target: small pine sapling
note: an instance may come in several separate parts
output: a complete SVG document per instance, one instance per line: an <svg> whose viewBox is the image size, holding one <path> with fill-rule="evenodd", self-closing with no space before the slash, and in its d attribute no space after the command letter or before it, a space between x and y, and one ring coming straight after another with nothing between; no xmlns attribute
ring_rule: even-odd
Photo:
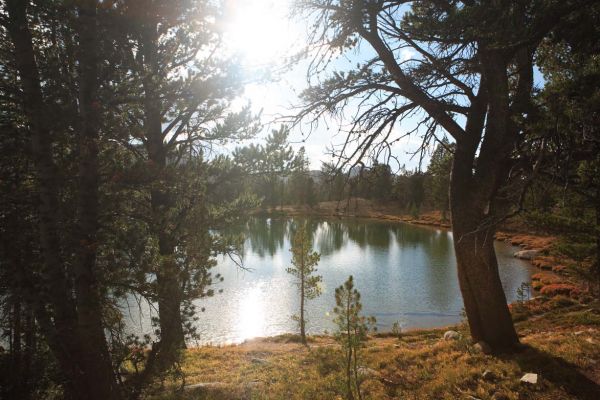
<svg viewBox="0 0 600 400"><path fill-rule="evenodd" d="M333 311L335 316L334 321L337 327L336 339L341 345L343 350L346 376L346 400L352 400L356 398L362 400L362 395L360 389L360 382L358 370L358 350L364 346L369 330L374 328L376 322L374 317L365 317L361 315L362 307L360 300L360 293L354 288L353 277L349 276L348 280L342 285L335 290L335 295L336 305Z"/></svg>
<svg viewBox="0 0 600 400"><path fill-rule="evenodd" d="M303 344L307 344L306 335L306 301L318 297L321 293L321 288L322 276L315 274L317 270L316 267L320 259L320 254L312 250L312 243L307 232L306 223L294 234L292 241L292 265L285 270L296 278L296 285L298 286L300 298L300 315L293 317L299 322L301 340Z"/></svg>

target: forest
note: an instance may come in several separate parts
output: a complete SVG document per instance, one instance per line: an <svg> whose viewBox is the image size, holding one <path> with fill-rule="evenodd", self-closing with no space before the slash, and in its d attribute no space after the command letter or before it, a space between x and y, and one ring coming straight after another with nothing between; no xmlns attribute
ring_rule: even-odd
<svg viewBox="0 0 600 400"><path fill-rule="evenodd" d="M436 399L600 399L600 2L595 0L442 1L360 0L7 0L0 0L0 399ZM269 115L259 102L280 96L287 104ZM300 44L283 33L282 22L297 27Z"/></svg>

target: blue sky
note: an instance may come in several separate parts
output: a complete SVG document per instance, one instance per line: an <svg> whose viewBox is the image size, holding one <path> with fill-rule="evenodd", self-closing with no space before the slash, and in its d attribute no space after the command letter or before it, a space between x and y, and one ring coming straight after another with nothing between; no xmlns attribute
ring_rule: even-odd
<svg viewBox="0 0 600 400"><path fill-rule="evenodd" d="M224 29L229 46L241 55L244 60L243 66L248 80L252 81L254 77L253 71L269 66L280 67L284 59L304 47L307 30L306 23L297 19L292 21L288 17L290 0L227 0L229 18ZM272 74L272 82L259 82L246 84L243 96L235 102L240 106L250 102L254 111L262 111L262 120L267 124L255 142L260 142L273 129L279 127L278 116L292 114L292 107L299 104L299 93L308 86L307 77L308 60L304 60L287 72ZM308 135L307 125L296 127L291 133L290 140L295 149L304 146L313 170L320 168L322 161L332 161L331 156L327 154L327 149L344 141L345 135L338 132L339 122L331 119L322 119L317 128ZM394 145L394 155L409 169L415 169L419 163L418 157L412 157L410 153L418 149L421 139L415 136L403 140ZM347 69L355 65L357 60L365 59L367 55L354 53L351 58L341 57L332 64L335 69ZM405 128L395 127L399 132Z"/></svg>
<svg viewBox="0 0 600 400"><path fill-rule="evenodd" d="M228 18L224 25L225 35L228 45L233 51L239 53L244 61L242 67L249 81L255 81L255 71L270 67L278 68L283 64L283 60L304 47L308 28L306 21L288 18L292 0L226 0L226 14ZM250 103L255 112L262 111L262 120L267 125L254 142L260 142L271 130L278 127L277 116L293 114L292 106L300 104L299 94L308 86L307 78L308 60L304 60L287 72L271 74L272 81L253 82L245 85L244 94L236 102L239 106ZM333 145L343 143L346 134L338 133L340 121L327 118L320 121L319 126L308 135L307 125L299 126L292 131L290 139L293 146L297 148L304 145L312 169L318 169L323 161L332 161L331 156L326 152ZM394 144L392 150L400 165L404 165L408 170L413 170L419 166L420 157L412 155L420 147L421 139L417 133ZM335 60L330 67L337 70L351 69L357 62L369 58L373 51L364 47L351 54L342 56ZM415 127L416 119L408 120L394 128L397 136ZM541 75L536 68L535 81L538 86L544 85ZM426 168L429 158L426 154L421 168ZM392 168L398 168L399 164L393 163ZM405 56L410 57L410 51Z"/></svg>

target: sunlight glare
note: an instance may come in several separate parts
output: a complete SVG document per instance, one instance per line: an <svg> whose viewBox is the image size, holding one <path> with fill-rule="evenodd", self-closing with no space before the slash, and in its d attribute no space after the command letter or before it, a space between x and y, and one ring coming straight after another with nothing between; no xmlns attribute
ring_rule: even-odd
<svg viewBox="0 0 600 400"><path fill-rule="evenodd" d="M239 314L240 318L238 327L237 327L239 338L237 339L241 342L247 339L265 335L265 312L260 285L255 285L247 290L243 296L239 305Z"/></svg>
<svg viewBox="0 0 600 400"><path fill-rule="evenodd" d="M287 55L294 42L295 30L288 18L289 8L289 0L226 0L228 19L227 20L225 37L232 51L239 53L244 57L244 61L252 65L261 65L275 63Z"/></svg>

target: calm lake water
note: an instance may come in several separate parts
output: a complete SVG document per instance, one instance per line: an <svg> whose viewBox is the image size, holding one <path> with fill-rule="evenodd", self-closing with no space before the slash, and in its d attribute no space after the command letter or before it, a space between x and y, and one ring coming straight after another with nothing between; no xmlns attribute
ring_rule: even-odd
<svg viewBox="0 0 600 400"><path fill-rule="evenodd" d="M364 314L376 316L379 331L390 330L393 323L398 321L403 329L442 326L452 324L461 320L462 301L457 278L452 232L444 230L398 223L351 219L286 219L252 218L238 230L246 236L243 253L243 265L249 270L242 270L229 258L220 258L214 273L220 273L225 280L214 287L224 291L211 298L199 300L195 305L206 310L199 315L198 327L202 343L220 344L241 342L252 337L268 336L297 331L297 325L290 317L300 309L297 289L286 269L291 263L290 239L298 224L306 221L313 238L314 249L322 254L317 272L323 276L323 292L320 297L307 303L309 333L322 333L333 329L331 311L335 305L334 290L346 280L349 275L353 275L357 289L361 292ZM517 288L524 282L529 282L532 271L530 264L512 257L516 248L505 243L496 242L501 279L509 302L516 300Z"/></svg>

